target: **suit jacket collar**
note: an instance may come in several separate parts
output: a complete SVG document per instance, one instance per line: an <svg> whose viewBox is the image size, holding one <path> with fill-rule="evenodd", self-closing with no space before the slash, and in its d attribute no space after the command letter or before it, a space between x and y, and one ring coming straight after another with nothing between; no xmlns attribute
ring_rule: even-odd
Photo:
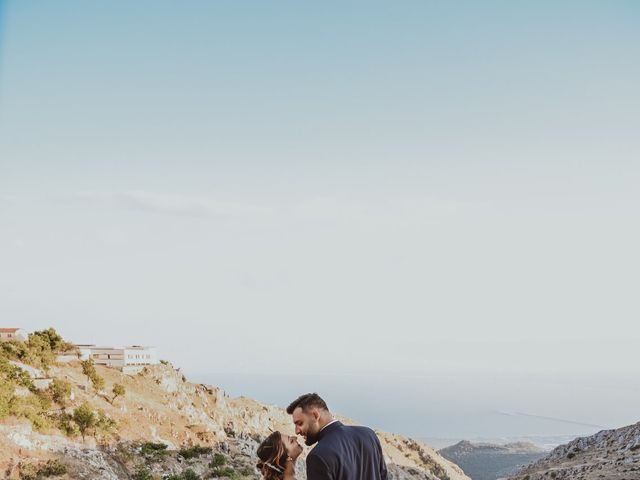
<svg viewBox="0 0 640 480"><path fill-rule="evenodd" d="M343 425L341 421L335 421L327 425L319 432L318 437L318 442L327 434L335 430Z"/></svg>

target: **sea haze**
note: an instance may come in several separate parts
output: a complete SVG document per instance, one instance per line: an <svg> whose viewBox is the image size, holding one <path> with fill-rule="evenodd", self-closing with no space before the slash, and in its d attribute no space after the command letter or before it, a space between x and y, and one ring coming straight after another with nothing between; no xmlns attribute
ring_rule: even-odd
<svg viewBox="0 0 640 480"><path fill-rule="evenodd" d="M419 376L310 375L189 374L191 380L221 387L231 397L246 396L268 404L284 407L301 393L318 392L324 397L333 411L375 428L430 440L434 446L443 447L463 439L501 443L525 439L546 449L581 435L589 435L606 428L614 428L640 421L635 406L640 404L640 381L631 377L587 377L551 375L510 375L458 373ZM615 397L617 408L610 408Z"/></svg>

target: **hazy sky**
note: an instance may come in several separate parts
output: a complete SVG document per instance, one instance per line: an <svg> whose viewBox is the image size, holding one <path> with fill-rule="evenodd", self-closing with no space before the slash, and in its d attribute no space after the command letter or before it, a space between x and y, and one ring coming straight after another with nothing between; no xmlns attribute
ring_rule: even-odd
<svg viewBox="0 0 640 480"><path fill-rule="evenodd" d="M428 372L583 373L633 373L638 366L640 262L640 134L640 4L631 1L521 2L222 2L65 2L4 2L0 60L0 323L32 330L52 326L74 342L153 344L176 365L195 373L375 373L420 375Z"/></svg>

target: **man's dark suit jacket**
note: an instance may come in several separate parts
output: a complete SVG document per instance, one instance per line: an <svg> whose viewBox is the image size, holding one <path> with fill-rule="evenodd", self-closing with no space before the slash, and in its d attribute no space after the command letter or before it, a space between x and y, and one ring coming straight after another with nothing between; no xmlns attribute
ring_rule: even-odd
<svg viewBox="0 0 640 480"><path fill-rule="evenodd" d="M339 422L334 422L323 429L319 434L319 439L317 444L309 453L306 460L308 480L387 480L387 470L380 443L374 432L370 428L358 426L347 426Z"/></svg>

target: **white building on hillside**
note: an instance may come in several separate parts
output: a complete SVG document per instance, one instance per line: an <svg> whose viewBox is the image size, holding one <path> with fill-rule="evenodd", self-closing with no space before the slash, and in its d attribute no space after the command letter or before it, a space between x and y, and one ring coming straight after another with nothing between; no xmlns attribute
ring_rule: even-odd
<svg viewBox="0 0 640 480"><path fill-rule="evenodd" d="M26 330L19 328L0 328L0 341L7 341L11 340L26 341L28 338L28 334Z"/></svg>
<svg viewBox="0 0 640 480"><path fill-rule="evenodd" d="M159 364L156 348L147 346L104 347L93 345L76 345L80 353L81 360L91 359L97 364L120 369L124 371L140 371L144 366Z"/></svg>
<svg viewBox="0 0 640 480"><path fill-rule="evenodd" d="M80 360L88 360L91 356L91 350L92 348L96 348L96 345L90 344L77 344L73 345L75 346L78 352L78 356Z"/></svg>

